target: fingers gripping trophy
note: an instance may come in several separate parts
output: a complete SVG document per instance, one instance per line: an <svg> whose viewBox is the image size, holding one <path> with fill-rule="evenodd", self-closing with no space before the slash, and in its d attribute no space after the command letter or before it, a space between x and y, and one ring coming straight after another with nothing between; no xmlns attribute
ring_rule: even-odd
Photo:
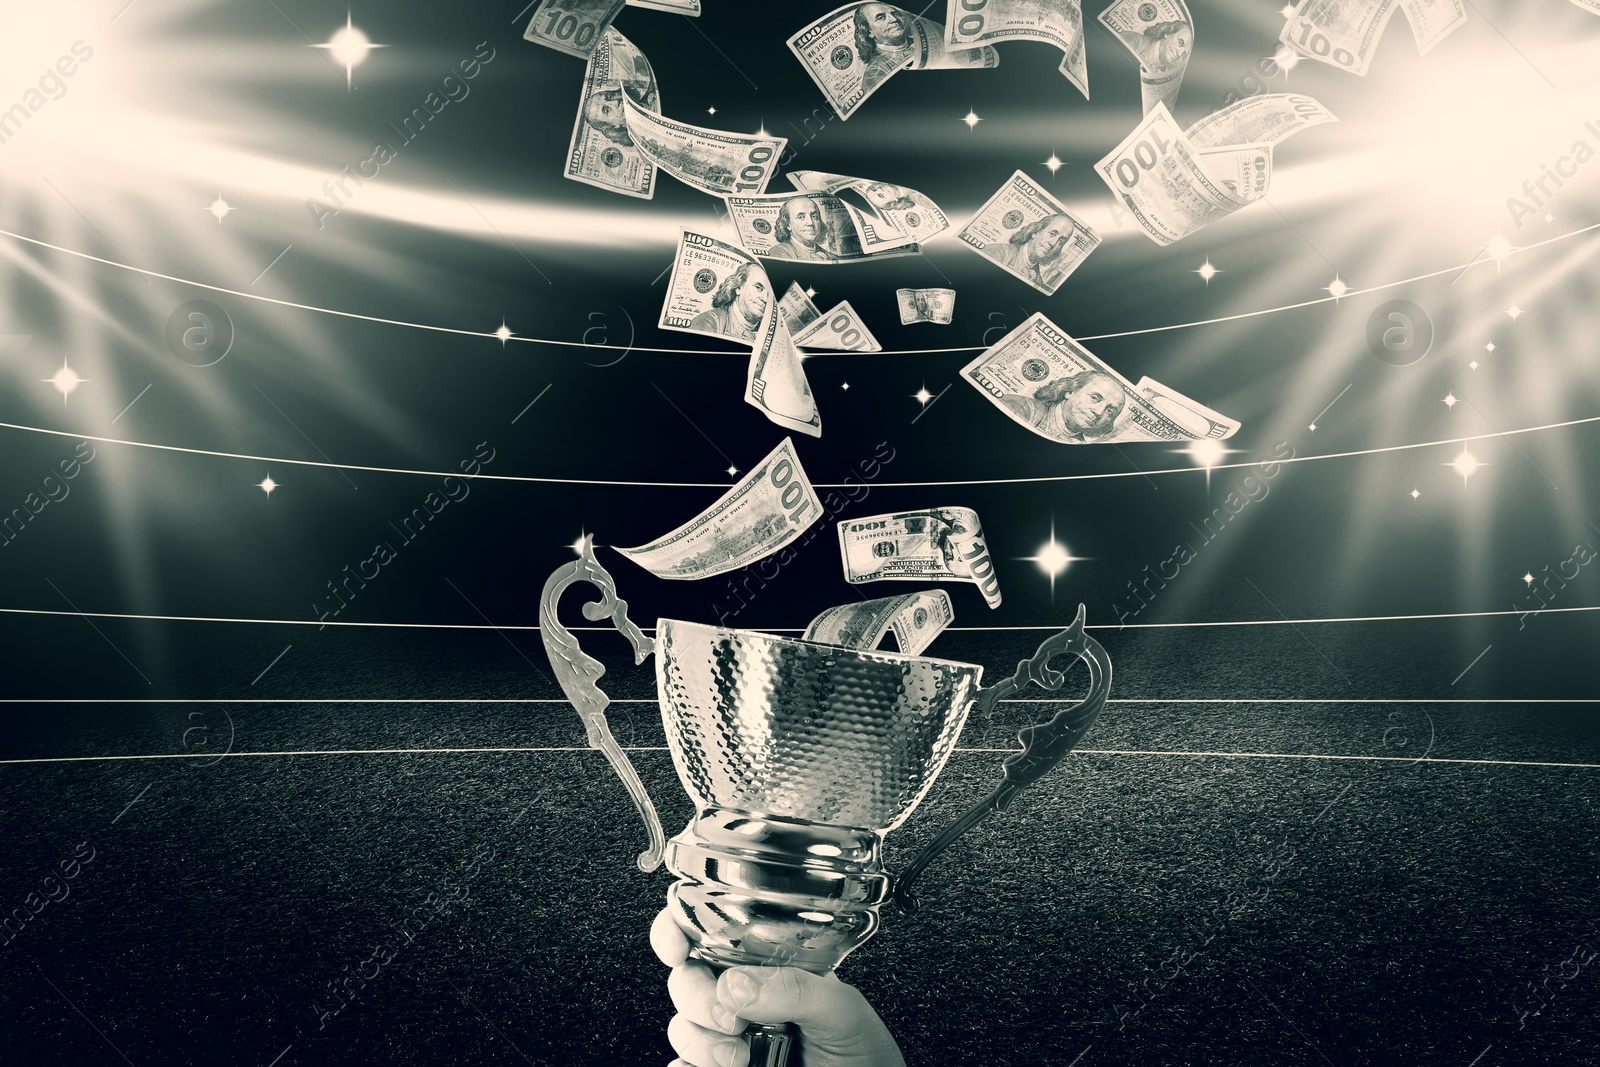
<svg viewBox="0 0 1600 1067"><path fill-rule="evenodd" d="M585 541L580 558L557 569L545 583L540 608L541 632L556 678L586 724L589 745L603 752L626 786L645 823L650 845L637 859L646 872L664 863L677 880L668 889L668 911L698 957L715 969L744 965L791 966L826 975L879 930L879 906L892 898L907 912L917 909L911 885L948 845L1054 767L1079 742L1107 701L1113 669L1104 648L1085 634L1083 607L1072 625L1047 639L1003 681L983 688L981 666L919 656L872 651L663 618L652 641L630 619L613 581ZM883 838L905 821L939 775L973 709L983 712L1033 683L1050 692L1061 688L1065 674L1049 665L1056 656L1076 657L1089 669L1088 696L1020 734L1023 749L1005 760L999 785L933 840L898 877L882 866ZM595 684L605 670L558 621L556 606L566 588L581 581L596 586L602 597L581 609L591 623L610 618L634 649L638 665L655 652L659 698L670 756L697 813L684 830L667 842L650 796L605 723L608 698ZM751 1024L751 1067L784 1067L797 1037L789 1025Z"/></svg>

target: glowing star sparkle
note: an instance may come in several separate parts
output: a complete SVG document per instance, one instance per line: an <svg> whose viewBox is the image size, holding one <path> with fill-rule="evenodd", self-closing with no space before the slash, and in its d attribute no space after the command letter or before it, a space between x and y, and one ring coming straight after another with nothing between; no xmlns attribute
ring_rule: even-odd
<svg viewBox="0 0 1600 1067"><path fill-rule="evenodd" d="M1072 555L1068 549L1057 540L1052 519L1050 538L1033 556L1023 558L1028 561L1034 562L1049 579L1052 599L1057 578L1067 570L1070 564L1079 558Z"/></svg>
<svg viewBox="0 0 1600 1067"><path fill-rule="evenodd" d="M1280 15L1287 20L1293 16L1295 9L1295 4L1286 4L1280 11Z"/></svg>
<svg viewBox="0 0 1600 1067"><path fill-rule="evenodd" d="M353 68L364 61L372 49L385 46L371 42L361 30L353 26L350 14L347 9L347 25L336 32L326 44L312 46L327 51L336 63L346 69L347 89L351 86Z"/></svg>
<svg viewBox="0 0 1600 1067"><path fill-rule="evenodd" d="M1526 572L1522 577L1526 584L1531 585L1535 577L1530 572Z"/></svg>
<svg viewBox="0 0 1600 1067"><path fill-rule="evenodd" d="M1450 392L1446 397L1441 400L1446 405L1448 409L1453 409L1454 405L1460 401Z"/></svg>
<svg viewBox="0 0 1600 1067"><path fill-rule="evenodd" d="M1192 271L1202 277L1208 286L1211 279L1222 272L1209 262L1208 257L1199 269Z"/></svg>
<svg viewBox="0 0 1600 1067"><path fill-rule="evenodd" d="M1273 61L1286 72L1293 69L1301 60L1300 54L1287 47L1281 47L1272 57Z"/></svg>
<svg viewBox="0 0 1600 1067"><path fill-rule="evenodd" d="M850 389L850 385L848 382L844 382L841 386L842 390L848 391Z"/></svg>
<svg viewBox="0 0 1600 1067"><path fill-rule="evenodd" d="M503 320L501 326L492 334L499 339L503 346L514 334L509 329L506 323Z"/></svg>
<svg viewBox="0 0 1600 1067"><path fill-rule="evenodd" d="M726 472L730 478L737 476L739 470L735 465L731 464L726 470Z"/></svg>
<svg viewBox="0 0 1600 1067"><path fill-rule="evenodd" d="M1421 494L1419 490L1414 488L1408 495L1414 500L1418 499Z"/></svg>
<svg viewBox="0 0 1600 1067"><path fill-rule="evenodd" d="M584 554L586 548L591 547L591 536L585 532L580 533L579 538L574 541L570 546L576 554L580 556Z"/></svg>
<svg viewBox="0 0 1600 1067"><path fill-rule="evenodd" d="M817 294L815 290L809 286L804 290L805 294L808 298L814 299Z"/></svg>
<svg viewBox="0 0 1600 1067"><path fill-rule="evenodd" d="M1484 252L1487 256L1495 261L1498 267L1515 249L1514 245L1497 231L1496 235L1485 245Z"/></svg>
<svg viewBox="0 0 1600 1067"><path fill-rule="evenodd" d="M969 129L974 128L982 119L970 108L968 114L960 120L969 126Z"/></svg>
<svg viewBox="0 0 1600 1067"><path fill-rule="evenodd" d="M1464 482L1486 464L1482 463L1469 449L1464 446L1461 452L1445 465L1451 467L1463 478Z"/></svg>
<svg viewBox="0 0 1600 1067"><path fill-rule="evenodd" d="M235 210L232 206L227 203L219 193L216 199L205 209L215 217L220 225L225 216Z"/></svg>
<svg viewBox="0 0 1600 1067"><path fill-rule="evenodd" d="M1052 155L1043 163L1053 175L1064 165L1055 152L1052 152Z"/></svg>
<svg viewBox="0 0 1600 1067"><path fill-rule="evenodd" d="M933 394L927 391L925 385L919 389L917 393L912 394L912 398L918 400L921 405L925 408L928 403L933 399Z"/></svg>
<svg viewBox="0 0 1600 1067"><path fill-rule="evenodd" d="M1494 343L1490 342L1485 345L1485 351L1491 353L1495 351L1496 347Z"/></svg>
<svg viewBox="0 0 1600 1067"><path fill-rule="evenodd" d="M1345 281L1336 272L1336 277L1329 286L1324 287L1334 298L1336 301L1343 297L1349 291L1349 287Z"/></svg>
<svg viewBox="0 0 1600 1067"><path fill-rule="evenodd" d="M1506 311L1510 318L1514 321L1523 313L1521 308L1514 302Z"/></svg>
<svg viewBox="0 0 1600 1067"><path fill-rule="evenodd" d="M257 485L269 497L278 484L268 475Z"/></svg>
<svg viewBox="0 0 1600 1067"><path fill-rule="evenodd" d="M1209 493L1211 472L1213 468L1223 461L1230 451L1220 441L1208 438L1194 440L1184 451L1194 463L1205 471L1207 488Z"/></svg>
<svg viewBox="0 0 1600 1067"><path fill-rule="evenodd" d="M68 396L76 389L78 385L87 380L80 377L64 360L63 367L57 371L49 378L43 380L50 384L62 394L64 405Z"/></svg>
<svg viewBox="0 0 1600 1067"><path fill-rule="evenodd" d="M717 113L717 109L713 106L708 108L707 111L708 115L713 116Z"/></svg>
<svg viewBox="0 0 1600 1067"><path fill-rule="evenodd" d="M1479 368L1480 364L1475 360L1470 361L1468 365L1470 369L1474 371Z"/></svg>

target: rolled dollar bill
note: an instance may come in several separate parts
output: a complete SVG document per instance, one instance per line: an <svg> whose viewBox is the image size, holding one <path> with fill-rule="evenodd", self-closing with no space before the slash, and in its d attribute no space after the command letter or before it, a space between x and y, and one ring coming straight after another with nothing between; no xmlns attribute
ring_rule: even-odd
<svg viewBox="0 0 1600 1067"><path fill-rule="evenodd" d="M777 193L758 196L728 196L724 198L741 244L753 254L769 258L824 263L860 262L864 259L914 254L918 251L891 231L875 230L873 221L835 196L818 193ZM882 251L868 252L865 247L869 241Z"/></svg>
<svg viewBox="0 0 1600 1067"><path fill-rule="evenodd" d="M787 176L797 189L834 195L847 191L860 196L870 209L878 230L888 229L899 238L898 243L924 243L948 229L951 224L941 209L929 198L915 189L878 181L817 171L801 170L788 172ZM863 244L866 251L874 251L874 246ZM886 243L882 247L893 247Z"/></svg>
<svg viewBox="0 0 1600 1067"><path fill-rule="evenodd" d="M862 352L880 352L883 348L862 321L849 302L844 301L819 318L794 338L796 344L802 347Z"/></svg>
<svg viewBox="0 0 1600 1067"><path fill-rule="evenodd" d="M614 28L608 28L588 62L580 104L569 147L565 177L643 199L653 198L656 169L636 148L627 128L621 102L624 94L651 113L659 113L658 89L649 63L640 51Z"/></svg>
<svg viewBox="0 0 1600 1067"><path fill-rule="evenodd" d="M820 414L802 367L800 354L781 314L769 317L765 337L753 350L747 369L745 400L778 425L817 437L821 436Z"/></svg>
<svg viewBox="0 0 1600 1067"><path fill-rule="evenodd" d="M1081 8L1079 0L948 0L945 45L952 49L1019 40L1040 40L1054 45L1064 53L1059 70L1088 100L1089 96Z"/></svg>
<svg viewBox="0 0 1600 1067"><path fill-rule="evenodd" d="M660 328L727 338L756 346L763 343L774 310L770 283L764 270L746 250L716 238L685 228L681 232L658 325Z"/></svg>
<svg viewBox="0 0 1600 1067"><path fill-rule="evenodd" d="M961 370L962 376L1016 423L1053 442L1070 444L1160 441L1176 442L1203 438L1224 439L1236 432L1240 424L1147 379L1134 386L1043 315L1037 313Z"/></svg>
<svg viewBox="0 0 1600 1067"><path fill-rule="evenodd" d="M798 282L792 282L779 303L779 312L783 316L792 336L800 333L808 326L821 317L821 313L807 293L799 287Z"/></svg>
<svg viewBox="0 0 1600 1067"><path fill-rule="evenodd" d="M646 159L685 184L712 195L764 192L787 143L787 138L738 134L699 127L649 113L624 93L621 101L630 137Z"/></svg>
<svg viewBox="0 0 1600 1067"><path fill-rule="evenodd" d="M1001 604L1001 593L979 519L974 510L962 507L944 507L840 521L837 525L846 581L856 584L879 580L962 581L977 584L991 610Z"/></svg>
<svg viewBox="0 0 1600 1067"><path fill-rule="evenodd" d="M924 322L949 325L953 319L953 306L956 294L954 290L942 288L924 289L897 289L896 295L902 325Z"/></svg>
<svg viewBox="0 0 1600 1067"><path fill-rule="evenodd" d="M826 610L813 619L803 635L802 640L837 645L859 651L870 651L879 648L886 634L894 633L901 654L917 656L953 621L953 608L948 593L942 590L929 590L893 597L844 604Z"/></svg>
<svg viewBox="0 0 1600 1067"><path fill-rule="evenodd" d="M1100 22L1117 37L1140 63L1142 108L1146 114L1159 102L1172 111L1194 46L1193 20L1184 0L1117 0L1098 16Z"/></svg>
<svg viewBox="0 0 1600 1067"><path fill-rule="evenodd" d="M788 545L823 515L822 506L794 451L792 439L786 438L712 506L672 532L647 544L617 551L659 577L683 580L706 578L747 566Z"/></svg>
<svg viewBox="0 0 1600 1067"><path fill-rule="evenodd" d="M842 6L802 28L787 40L789 48L800 61L841 119L846 120L895 73L907 69L941 69L955 67L994 67L999 59L992 49L956 50L946 48L944 29L939 23L921 18L889 3L853 3Z"/></svg>
<svg viewBox="0 0 1600 1067"><path fill-rule="evenodd" d="M1396 8L1396 0L1300 0L1287 20L1279 39L1301 54L1363 77L1368 72L1372 55Z"/></svg>
<svg viewBox="0 0 1600 1067"><path fill-rule="evenodd" d="M1197 151L1163 105L1157 104L1119 146L1096 164L1096 169L1113 193L1125 204L1150 238L1160 245L1170 244L1240 208L1245 203L1212 178L1199 159Z"/></svg>
<svg viewBox="0 0 1600 1067"><path fill-rule="evenodd" d="M958 235L960 241L1043 293L1052 294L1099 244L1101 238L1085 224L1073 217L1062 204L1019 170L981 207Z"/></svg>
<svg viewBox="0 0 1600 1067"><path fill-rule="evenodd" d="M524 34L525 39L565 53L587 59L599 45L607 28L624 5L624 0L538 0L538 4Z"/></svg>
<svg viewBox="0 0 1600 1067"><path fill-rule="evenodd" d="M691 17L697 17L701 14L700 0L626 0L626 5L647 9L679 14Z"/></svg>
<svg viewBox="0 0 1600 1067"><path fill-rule="evenodd" d="M1235 146L1276 145L1296 133L1316 125L1339 120L1314 98L1301 94L1268 94L1244 98L1197 121L1184 132L1191 145L1199 150Z"/></svg>

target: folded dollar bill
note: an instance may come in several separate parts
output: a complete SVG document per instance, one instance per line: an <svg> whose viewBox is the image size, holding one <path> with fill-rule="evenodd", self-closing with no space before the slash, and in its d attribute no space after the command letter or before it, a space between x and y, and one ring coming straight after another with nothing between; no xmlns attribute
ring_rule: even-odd
<svg viewBox="0 0 1600 1067"><path fill-rule="evenodd" d="M862 352L882 352L881 345L862 321L849 302L844 301L820 317L793 339L800 347Z"/></svg>
<svg viewBox="0 0 1600 1067"><path fill-rule="evenodd" d="M691 17L697 17L701 14L700 0L626 0L626 5L647 9L680 14Z"/></svg>
<svg viewBox="0 0 1600 1067"><path fill-rule="evenodd" d="M675 530L647 544L617 551L659 577L684 580L706 578L747 566L788 545L823 515L822 506L794 451L792 439L786 438L708 509Z"/></svg>
<svg viewBox="0 0 1600 1067"><path fill-rule="evenodd" d="M942 288L916 289L901 288L895 291L902 325L925 322L949 325L953 319L953 306L956 294L954 290Z"/></svg>
<svg viewBox="0 0 1600 1067"><path fill-rule="evenodd" d="M788 39L788 47L800 61L841 119L846 121L864 101L900 70L963 68L992 68L998 64L998 56L992 48L947 49L945 27L890 4L851 2L810 23Z"/></svg>
<svg viewBox="0 0 1600 1067"><path fill-rule="evenodd" d="M629 135L644 157L661 169L691 187L713 195L763 192L778 166L788 139L781 137L739 134L695 126L652 113L639 106L629 95L623 94L621 102Z"/></svg>
<svg viewBox="0 0 1600 1067"><path fill-rule="evenodd" d="M600 44L605 31L624 5L624 0L539 0L524 35L524 39L586 60Z"/></svg>
<svg viewBox="0 0 1600 1067"><path fill-rule="evenodd" d="M1157 102L1165 105L1169 111L1174 109L1182 79L1187 68L1194 44L1193 18L1183 0L1117 0L1097 17L1139 61L1143 110L1147 114Z"/></svg>
<svg viewBox="0 0 1600 1067"><path fill-rule="evenodd" d="M1332 113L1311 96L1285 93L1246 97L1195 122L1184 132L1191 144L1198 150L1238 146L1274 146L1296 133L1319 124L1339 121Z"/></svg>
<svg viewBox="0 0 1600 1067"><path fill-rule="evenodd" d="M955 49L1008 41L1035 40L1053 44L1064 53L1059 70L1088 100L1089 94L1080 0L948 0L945 42L947 48Z"/></svg>
<svg viewBox="0 0 1600 1067"><path fill-rule="evenodd" d="M801 364L801 356L781 314L770 315L763 342L754 347L747 369L745 400L778 425L817 437L821 436L820 413Z"/></svg>
<svg viewBox="0 0 1600 1067"><path fill-rule="evenodd" d="M948 593L942 590L930 590L898 596L845 604L825 610L814 619L803 634L803 640L836 645L860 651L877 650L890 631L894 634L901 654L917 656L953 621L953 608Z"/></svg>
<svg viewBox="0 0 1600 1067"><path fill-rule="evenodd" d="M1146 377L1135 386L1041 314L1037 313L961 370L962 376L1016 422L1048 440L1066 444L1115 443L1142 441L1175 442L1232 437L1240 424Z"/></svg>
<svg viewBox="0 0 1600 1067"><path fill-rule="evenodd" d="M1280 39L1300 54L1362 76L1368 71L1373 53L1396 9L1396 0L1300 0L1286 20Z"/></svg>
<svg viewBox="0 0 1600 1067"><path fill-rule="evenodd" d="M977 584L991 610L1001 604L1001 593L978 516L971 508L945 507L839 521L837 525L845 578L853 584L882 580L939 581L963 581Z"/></svg>
<svg viewBox="0 0 1600 1067"><path fill-rule="evenodd" d="M1092 229L1071 215L1063 204L1018 170L978 211L959 233L957 238L1010 273L1043 293L1052 294L1100 243L1101 239Z"/></svg>
<svg viewBox="0 0 1600 1067"><path fill-rule="evenodd" d="M833 195L805 192L788 194L778 193L755 196L728 196L724 198L741 244L753 254L769 258L821 263L842 263L915 254L919 249L892 231L876 229L877 221Z"/></svg>
<svg viewBox="0 0 1600 1067"><path fill-rule="evenodd" d="M641 155L629 134L621 100L625 94L646 111L659 114L658 90L649 62L629 40L613 28L608 28L588 62L583 90L567 156L566 177L633 197L652 199L656 167Z"/></svg>
<svg viewBox="0 0 1600 1067"><path fill-rule="evenodd" d="M792 282L779 303L779 313L783 316L792 336L799 334L821 317L821 313L807 292L801 289L798 282Z"/></svg>
<svg viewBox="0 0 1600 1067"><path fill-rule="evenodd" d="M881 181L816 171L800 170L787 173L790 182L799 190L840 196L857 195L864 203L876 233L892 235L894 243L884 242L881 247L893 247L897 244L924 243L948 229L950 224L943 211L929 198L917 190ZM864 251L875 251L877 246L864 243ZM846 207L856 207L845 198Z"/></svg>

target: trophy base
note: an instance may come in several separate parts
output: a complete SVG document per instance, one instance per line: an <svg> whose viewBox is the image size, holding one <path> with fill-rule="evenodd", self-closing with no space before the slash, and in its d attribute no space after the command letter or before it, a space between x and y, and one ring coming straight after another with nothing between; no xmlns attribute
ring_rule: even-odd
<svg viewBox="0 0 1600 1067"><path fill-rule="evenodd" d="M714 807L704 809L666 847L666 867L679 878L668 890L669 911L692 945L694 956L718 967L749 965L794 966L825 975L877 932L881 923L877 908L890 894L891 878L881 867L881 838L878 832Z"/></svg>

